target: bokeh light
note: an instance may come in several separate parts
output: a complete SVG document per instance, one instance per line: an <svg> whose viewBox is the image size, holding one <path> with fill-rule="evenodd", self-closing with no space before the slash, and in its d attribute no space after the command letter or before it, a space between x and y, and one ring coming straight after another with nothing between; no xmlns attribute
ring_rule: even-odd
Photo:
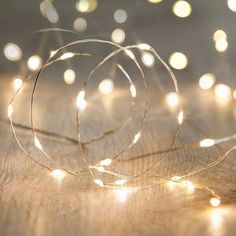
<svg viewBox="0 0 236 236"><path fill-rule="evenodd" d="M75 72L71 69L67 69L66 71L65 69L64 75L64 79L65 83L69 84L73 84L75 80L76 74L75 76Z"/></svg>
<svg viewBox="0 0 236 236"><path fill-rule="evenodd" d="M101 81L98 87L98 89L100 93L105 95L110 94L113 92L114 86L113 81L110 79L105 79Z"/></svg>
<svg viewBox="0 0 236 236"><path fill-rule="evenodd" d="M215 74L209 73L202 75L199 80L199 86L204 90L206 90L212 88L212 87L215 83L216 79L214 75Z"/></svg>
<svg viewBox="0 0 236 236"><path fill-rule="evenodd" d="M122 9L119 9L115 11L114 16L114 20L118 23L124 23L127 19L127 13L126 11Z"/></svg>
<svg viewBox="0 0 236 236"><path fill-rule="evenodd" d="M220 29L216 31L215 32L213 35L213 41L215 41L215 42L220 39L228 40L227 39L227 34L222 30Z"/></svg>
<svg viewBox="0 0 236 236"><path fill-rule="evenodd" d="M186 68L187 64L188 64L188 60L185 54L184 54L180 52L176 52L172 54L171 55L169 58L169 63L174 69L181 70L185 68Z"/></svg>
<svg viewBox="0 0 236 236"><path fill-rule="evenodd" d="M228 6L231 11L236 12L236 0L228 0L227 2Z"/></svg>
<svg viewBox="0 0 236 236"><path fill-rule="evenodd" d="M221 99L228 98L230 97L232 92L230 87L224 84L217 84L215 87L214 92L217 98L223 98Z"/></svg>
<svg viewBox="0 0 236 236"><path fill-rule="evenodd" d="M82 32L86 30L87 28L87 21L83 18L78 18L74 21L73 26L74 30L78 32Z"/></svg>
<svg viewBox="0 0 236 236"><path fill-rule="evenodd" d="M161 0L148 0L148 2L153 3L159 3L163 1Z"/></svg>
<svg viewBox="0 0 236 236"><path fill-rule="evenodd" d="M169 107L174 107L178 106L179 102L179 99L176 93L175 92L171 92L167 94L166 93L165 100L166 102Z"/></svg>
<svg viewBox="0 0 236 236"><path fill-rule="evenodd" d="M192 9L190 4L186 1L180 0L176 2L175 2L172 9L173 13L177 16L183 18L188 17L191 13Z"/></svg>
<svg viewBox="0 0 236 236"><path fill-rule="evenodd" d="M22 51L19 46L14 43L7 43L4 48L3 50L4 52L5 57L9 60L12 61L19 61L22 57Z"/></svg>
<svg viewBox="0 0 236 236"><path fill-rule="evenodd" d="M37 70L41 67L42 63L42 59L41 57L37 55L34 55L30 57L27 62L27 67L28 65L29 70L33 71Z"/></svg>
<svg viewBox="0 0 236 236"><path fill-rule="evenodd" d="M224 39L220 38L222 39L218 39L215 43L215 47L218 52L222 52L226 51L226 50L228 47L228 42Z"/></svg>
<svg viewBox="0 0 236 236"><path fill-rule="evenodd" d="M15 76L14 75L13 82L13 86L15 91L16 91L22 86L23 82L23 77L19 75Z"/></svg>
<svg viewBox="0 0 236 236"><path fill-rule="evenodd" d="M154 65L155 59L153 55L151 54L153 53L147 52L143 52L141 57L143 64L147 67L152 67Z"/></svg>
<svg viewBox="0 0 236 236"><path fill-rule="evenodd" d="M124 42L125 38L125 32L121 29L116 29L112 32L111 36L112 42L119 44L122 44Z"/></svg>
<svg viewBox="0 0 236 236"><path fill-rule="evenodd" d="M97 0L78 0L76 3L76 8L79 12L88 13L92 12L96 10L97 6L98 5Z"/></svg>

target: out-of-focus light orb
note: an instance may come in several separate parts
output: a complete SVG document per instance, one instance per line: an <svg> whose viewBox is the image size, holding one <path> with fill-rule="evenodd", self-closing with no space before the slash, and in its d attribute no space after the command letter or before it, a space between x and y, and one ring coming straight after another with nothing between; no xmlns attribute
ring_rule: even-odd
<svg viewBox="0 0 236 236"><path fill-rule="evenodd" d="M218 39L215 43L215 47L218 52L222 52L226 51L226 50L228 47L228 42L224 39Z"/></svg>
<svg viewBox="0 0 236 236"><path fill-rule="evenodd" d="M227 2L228 6L231 11L236 12L236 0L228 0Z"/></svg>
<svg viewBox="0 0 236 236"><path fill-rule="evenodd" d="M215 42L220 39L222 39L227 40L227 36L225 32L222 30L220 29L216 31L213 35L213 41L215 41Z"/></svg>
<svg viewBox="0 0 236 236"><path fill-rule="evenodd" d="M215 87L214 92L217 98L225 99L226 98L230 98L232 92L230 87L224 84L217 84Z"/></svg>
<svg viewBox="0 0 236 236"><path fill-rule="evenodd" d="M172 9L173 13L177 16L183 18L188 17L191 13L192 9L190 4L186 1L180 0L176 2L175 2Z"/></svg>
<svg viewBox="0 0 236 236"><path fill-rule="evenodd" d="M75 81L75 76L76 78L75 72L71 69L67 69L66 71L65 69L64 75L64 79L65 83L69 84L73 84Z"/></svg>
<svg viewBox="0 0 236 236"><path fill-rule="evenodd" d="M78 32L82 32L86 30L87 28L87 21L83 18L78 18L74 21L73 26L74 30Z"/></svg>
<svg viewBox="0 0 236 236"><path fill-rule="evenodd" d="M23 77L18 75L16 76L14 76L13 81L13 86L15 91L16 91L22 86L23 82Z"/></svg>
<svg viewBox="0 0 236 236"><path fill-rule="evenodd" d="M59 20L59 16L55 8L53 7L51 8L47 11L47 12L46 16L49 22L53 24L57 23Z"/></svg>
<svg viewBox="0 0 236 236"><path fill-rule="evenodd" d="M166 93L165 100L166 102L169 107L175 107L179 105L179 100L178 96L175 92L171 92L167 94Z"/></svg>
<svg viewBox="0 0 236 236"><path fill-rule="evenodd" d="M100 160L100 165L104 166L108 166L111 165L112 161L112 159L105 159L101 161Z"/></svg>
<svg viewBox="0 0 236 236"><path fill-rule="evenodd" d="M51 175L55 180L60 181L66 176L66 173L62 170L60 169L56 169L52 171L51 174Z"/></svg>
<svg viewBox="0 0 236 236"><path fill-rule="evenodd" d="M216 197L212 197L211 199L210 197L210 205L214 207L218 207L221 203L221 200L220 199Z"/></svg>
<svg viewBox="0 0 236 236"><path fill-rule="evenodd" d="M100 179L95 179L94 182L101 187L105 186L104 185L103 181Z"/></svg>
<svg viewBox="0 0 236 236"><path fill-rule="evenodd" d="M124 23L127 19L127 13L126 11L122 9L119 9L115 11L114 16L114 20L118 23Z"/></svg>
<svg viewBox="0 0 236 236"><path fill-rule="evenodd" d="M234 90L233 93L233 98L236 99L236 90Z"/></svg>
<svg viewBox="0 0 236 236"><path fill-rule="evenodd" d="M112 32L111 36L112 42L119 44L122 44L124 42L125 38L125 32L121 29L116 29Z"/></svg>
<svg viewBox="0 0 236 236"><path fill-rule="evenodd" d="M207 74L202 75L199 80L199 85L203 90L207 90L211 88L212 88L212 87L215 83L216 79L214 75L215 74L209 73L205 73Z"/></svg>
<svg viewBox="0 0 236 236"><path fill-rule="evenodd" d="M185 68L186 68L187 64L188 64L188 60L185 54L184 54L180 52L174 52L169 58L169 63L173 68L177 70L181 70Z"/></svg>
<svg viewBox="0 0 236 236"><path fill-rule="evenodd" d="M14 43L7 43L4 48L3 50L4 52L5 57L9 60L12 61L19 61L22 57L22 51L19 46Z"/></svg>
<svg viewBox="0 0 236 236"><path fill-rule="evenodd" d="M195 187L193 183L190 181L185 181L187 180L181 182L181 184L185 187L187 188L187 192L191 194L192 193L195 191Z"/></svg>
<svg viewBox="0 0 236 236"><path fill-rule="evenodd" d="M147 0L148 2L153 3L159 3L163 1L161 0Z"/></svg>
<svg viewBox="0 0 236 236"><path fill-rule="evenodd" d="M144 52L143 52L141 57L143 64L147 67L152 67L154 65L155 59L152 53L146 51Z"/></svg>
<svg viewBox="0 0 236 236"><path fill-rule="evenodd" d="M33 71L37 70L41 67L42 63L42 59L41 57L37 55L34 55L30 57L27 62L27 67L28 65L29 70Z"/></svg>
<svg viewBox="0 0 236 236"><path fill-rule="evenodd" d="M78 109L83 110L86 108L87 104L86 100L85 99L85 91L83 90L81 90L78 94L76 98L76 104L78 108Z"/></svg>
<svg viewBox="0 0 236 236"><path fill-rule="evenodd" d="M79 12L88 13L92 12L96 10L98 4L97 0L78 0L76 3L76 8Z"/></svg>
<svg viewBox="0 0 236 236"><path fill-rule="evenodd" d="M99 84L98 89L101 94L107 95L112 93L114 88L114 84L112 80L110 79L106 79L102 80Z"/></svg>

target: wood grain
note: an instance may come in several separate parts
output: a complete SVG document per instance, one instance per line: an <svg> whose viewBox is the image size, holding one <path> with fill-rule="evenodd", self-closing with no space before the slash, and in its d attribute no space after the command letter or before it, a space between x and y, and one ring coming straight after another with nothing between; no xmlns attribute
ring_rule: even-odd
<svg viewBox="0 0 236 236"><path fill-rule="evenodd" d="M61 184L54 181L47 171L37 166L26 158L18 148L10 131L9 125L1 122L0 132L0 236L23 236L102 235L120 236L125 235L159 235L164 236L181 235L236 235L235 221L236 217L236 166L234 158L235 154L231 154L229 159L215 168L191 178L192 181L214 188L222 198L222 207L215 209L211 209L208 204L209 196L206 191L197 191L192 196L181 190L169 191L166 185L135 192L126 192L119 190L105 190L96 187L86 172L77 178L68 175ZM195 84L183 87L186 122L176 142L176 146L196 142L205 137L215 137L226 136L233 133L235 129L235 123L234 104L219 104L209 92L204 93L198 90ZM58 131L71 136L75 136L75 129L72 99L70 91L59 84L54 94L50 93L52 84L45 82L40 85L41 97L37 92L35 114L37 126L41 128L53 131ZM138 144L129 152L121 158L125 159L167 148L176 127L174 120L175 114L165 109L161 99L154 91L150 103L152 108L150 112L143 136ZM213 160L228 147L235 143L231 142L223 145L208 149L191 149L187 148L171 153L151 174L156 173L170 177L177 174L185 173L208 163ZM109 102L105 99L103 103L95 101L83 118L83 138L88 138L117 123L125 114L127 110L125 97L118 97L122 93L127 94L125 90L121 88L113 102L115 109L109 107ZM94 163L115 153L128 142L140 118L138 111L134 117L134 124L112 136L87 148L88 159ZM85 168L80 159L80 154L76 146L46 137L41 137L46 150L63 166L77 170ZM120 163L113 168L117 171L123 173L136 173L150 166L157 161L160 155L150 155L146 157ZM14 120L27 124L29 120L28 103L30 88L27 87L17 103ZM1 117L5 118L7 102L13 92L8 77L0 79L1 95ZM44 161L32 144L32 137L30 132L17 129L17 133L23 145L39 160ZM155 181L155 179L142 179L135 184L144 184ZM142 103L135 110L141 111Z"/></svg>

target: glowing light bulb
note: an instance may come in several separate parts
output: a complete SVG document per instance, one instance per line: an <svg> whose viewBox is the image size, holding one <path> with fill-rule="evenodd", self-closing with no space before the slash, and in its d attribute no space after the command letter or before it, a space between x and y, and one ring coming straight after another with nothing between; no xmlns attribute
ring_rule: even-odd
<svg viewBox="0 0 236 236"><path fill-rule="evenodd" d="M121 29L116 29L112 32L111 36L112 42L119 44L122 44L124 42L125 38L125 32Z"/></svg>
<svg viewBox="0 0 236 236"><path fill-rule="evenodd" d="M167 94L166 93L165 100L166 102L169 107L175 107L179 105L179 100L178 96L175 92L171 92Z"/></svg>
<svg viewBox="0 0 236 236"><path fill-rule="evenodd" d="M143 64L147 67L152 67L154 64L155 60L153 55L151 54L153 53L147 52L143 52L141 57Z"/></svg>
<svg viewBox="0 0 236 236"><path fill-rule="evenodd" d="M217 84L215 87L214 92L216 96L217 97L221 99L225 99L230 97L231 96L231 92L232 92L230 87L224 84Z"/></svg>
<svg viewBox="0 0 236 236"><path fill-rule="evenodd" d="M156 4L154 3L159 3L163 1L161 0L148 0L148 2L152 3Z"/></svg>
<svg viewBox="0 0 236 236"><path fill-rule="evenodd" d="M105 170L106 169L102 166L98 166L100 167L97 167L97 170L100 172L104 172Z"/></svg>
<svg viewBox="0 0 236 236"><path fill-rule="evenodd" d="M215 41L215 42L220 39L227 40L227 36L225 32L222 30L217 30L213 35L213 41Z"/></svg>
<svg viewBox="0 0 236 236"><path fill-rule="evenodd" d="M75 80L75 76L76 78L75 73L73 70L69 69L67 69L64 73L64 79L65 83L69 84L73 84Z"/></svg>
<svg viewBox="0 0 236 236"><path fill-rule="evenodd" d="M226 50L228 47L228 42L224 39L218 39L215 43L215 47L218 52L222 52L226 51Z"/></svg>
<svg viewBox="0 0 236 236"><path fill-rule="evenodd" d="M13 112L13 108L12 104L9 104L8 107L7 113L9 118L11 119L12 117Z"/></svg>
<svg viewBox="0 0 236 236"><path fill-rule="evenodd" d="M137 143L141 136L141 132L139 132L134 136L133 143L133 144Z"/></svg>
<svg viewBox="0 0 236 236"><path fill-rule="evenodd" d="M84 110L86 108L87 104L87 103L85 99L85 91L83 90L79 92L76 99L76 103L77 107L81 110Z"/></svg>
<svg viewBox="0 0 236 236"><path fill-rule="evenodd" d="M130 92L132 97L136 97L136 95L137 95L135 86L132 84L130 86Z"/></svg>
<svg viewBox="0 0 236 236"><path fill-rule="evenodd" d="M103 181L100 179L95 179L94 182L101 187L105 186L104 185Z"/></svg>
<svg viewBox="0 0 236 236"><path fill-rule="evenodd" d="M42 61L41 57L37 55L34 55L30 57L27 62L27 67L28 65L29 70L33 71L37 70L41 67L42 63Z"/></svg>
<svg viewBox="0 0 236 236"><path fill-rule="evenodd" d="M120 185L121 186L125 184L126 182L127 184L127 179L119 179L121 180L116 180L115 183L116 185Z"/></svg>
<svg viewBox="0 0 236 236"><path fill-rule="evenodd" d="M150 50L151 48L151 46L147 44L143 43L142 43L138 45L138 48L142 50Z"/></svg>
<svg viewBox="0 0 236 236"><path fill-rule="evenodd" d="M182 181L181 184L187 188L187 192L189 193L193 193L195 189L195 187L193 183L189 181Z"/></svg>
<svg viewBox="0 0 236 236"><path fill-rule="evenodd" d="M190 4L186 1L180 0L176 2L175 2L172 9L173 13L177 16L183 18L188 17L191 13L192 9Z"/></svg>
<svg viewBox="0 0 236 236"><path fill-rule="evenodd" d="M199 85L202 89L206 90L212 88L212 87L215 83L216 79L214 75L215 74L208 73L203 75L202 75L199 80Z"/></svg>
<svg viewBox="0 0 236 236"><path fill-rule="evenodd" d="M78 32L82 32L86 30L87 28L87 21L83 18L78 18L74 21L73 26L74 30Z"/></svg>
<svg viewBox="0 0 236 236"><path fill-rule="evenodd" d="M34 139L34 143L36 147L40 150L43 150L42 146L38 138L35 136Z"/></svg>
<svg viewBox="0 0 236 236"><path fill-rule="evenodd" d="M170 179L172 180L167 182L167 186L171 189L172 189L178 185L180 183L176 182L178 181L182 178L179 176L175 176Z"/></svg>
<svg viewBox="0 0 236 236"><path fill-rule="evenodd" d="M18 91L21 87L23 83L23 77L19 76L15 76L13 79L13 86L15 91Z"/></svg>
<svg viewBox="0 0 236 236"><path fill-rule="evenodd" d="M112 80L110 79L105 79L101 81L98 87L99 92L102 94L107 95L112 93L114 88L114 85Z"/></svg>
<svg viewBox="0 0 236 236"><path fill-rule="evenodd" d="M212 139L204 139L200 141L199 146L202 147L210 147L214 145L215 145L215 141Z"/></svg>
<svg viewBox="0 0 236 236"><path fill-rule="evenodd" d="M13 43L7 43L4 48L3 50L4 52L5 57L9 60L12 61L19 61L22 57L22 52L19 46Z"/></svg>
<svg viewBox="0 0 236 236"><path fill-rule="evenodd" d="M119 9L115 11L114 16L114 20L118 23L124 23L127 19L127 15L126 11L122 9Z"/></svg>
<svg viewBox="0 0 236 236"><path fill-rule="evenodd" d="M187 55L183 55L185 54L178 52L176 52L172 54L171 55L169 58L169 63L174 69L181 70L185 68L186 68L187 64L188 64L188 60L186 56Z"/></svg>
<svg viewBox="0 0 236 236"><path fill-rule="evenodd" d="M210 198L210 202L209 200L211 206L214 207L218 207L221 203L221 201L219 197L214 197Z"/></svg>
<svg viewBox="0 0 236 236"><path fill-rule="evenodd" d="M126 48L125 52L130 58L134 60L135 58L135 57L132 51L127 49Z"/></svg>
<svg viewBox="0 0 236 236"><path fill-rule="evenodd" d="M65 53L59 57L61 58L59 59L63 60L71 58L74 56L74 53L70 52L67 52Z"/></svg>
<svg viewBox="0 0 236 236"><path fill-rule="evenodd" d="M236 0L228 0L227 2L228 6L231 11L236 12Z"/></svg>
<svg viewBox="0 0 236 236"><path fill-rule="evenodd" d="M181 124L183 123L183 120L184 116L183 111L180 111L178 117L178 123Z"/></svg>
<svg viewBox="0 0 236 236"><path fill-rule="evenodd" d="M66 174L63 170L59 169L56 169L52 171L50 175L55 179L58 181L61 181L66 175Z"/></svg>
<svg viewBox="0 0 236 236"><path fill-rule="evenodd" d="M101 161L100 160L100 165L103 166L107 166L111 165L112 161L112 159L105 159Z"/></svg>
<svg viewBox="0 0 236 236"><path fill-rule="evenodd" d="M57 52L57 50L52 51L50 53L50 57L53 57Z"/></svg>
<svg viewBox="0 0 236 236"><path fill-rule="evenodd" d="M89 13L94 11L97 7L97 0L78 0L76 4L76 9L80 12Z"/></svg>

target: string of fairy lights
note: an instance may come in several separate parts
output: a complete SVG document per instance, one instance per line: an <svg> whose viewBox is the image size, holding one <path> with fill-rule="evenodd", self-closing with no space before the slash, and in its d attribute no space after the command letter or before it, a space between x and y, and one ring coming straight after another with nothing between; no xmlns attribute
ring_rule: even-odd
<svg viewBox="0 0 236 236"><path fill-rule="evenodd" d="M189 177L209 169L217 165L227 158L231 152L235 150L236 146L232 147L223 154L207 165L180 176L174 176L170 178L165 176L155 175L162 181L148 185L132 186L132 182L140 178L147 178L146 174L158 166L174 149L175 141L184 121L184 113L177 81L171 67L176 70L184 70L188 65L188 58L183 52L175 52L171 54L168 61L169 65L160 57L156 50L146 43L142 43L126 46L120 46L125 42L126 34L122 27L128 18L128 13L123 9L117 9L114 13L114 21L120 26L111 32L111 40L89 39L77 40L66 44L58 37L58 33L68 32L57 27L59 23L59 15L52 0L43 0L40 5L40 12L55 28L47 29L41 33L56 32L59 47L50 52L47 61L43 62L42 55L37 54L30 56L25 63L29 72L22 71L17 75L13 77L13 87L15 92L8 105L7 114L14 137L19 147L28 158L49 171L51 176L57 181L61 181L68 175L75 177L79 177L82 172L88 171L96 184L100 187L105 188L129 190L139 190L154 187L161 184L166 184L168 188L173 189L177 187L186 188L188 193L193 193L195 189L200 189L208 191L210 195L209 204L214 207L218 207L221 203L221 198L212 188L194 183L188 180ZM77 134L76 139L59 134L37 129L35 125L34 116L34 96L37 89L37 84L45 68L49 67L60 61L66 62L71 59L84 56L93 57L90 53L73 52L70 48L72 46L80 46L85 44L95 44L115 47L115 50L110 53L101 60L89 73L87 78L84 82L82 88L74 99ZM148 68L152 68L158 61L165 68L169 75L175 90L165 95L166 106L177 109L176 125L176 129L172 139L167 148L162 154L160 159L151 166L134 175L130 175L114 172L110 167L118 162L122 162L121 156L129 151L134 146L138 144L143 132L148 110L148 99L149 93L145 74L140 64L136 58L135 50L140 53L141 62ZM130 95L131 99L129 112L125 118L115 127L106 131L100 135L84 142L81 136L81 113L86 112L88 101L86 90L88 83L92 78L96 71L103 66L106 62L113 60L115 64L114 69L119 70L128 82ZM135 85L132 76L126 71L125 67L114 60L117 55L122 55L129 59L137 68L143 85L145 95L141 121L128 144L111 157L102 160L95 164L91 165L88 160L84 151L84 147L103 139L106 136L115 134L119 130L127 126L132 120L133 108L136 102L136 98L140 94ZM74 144L79 146L82 160L86 167L84 170L76 171L65 168L58 168L59 164L46 150L42 143L38 134L42 134L66 140ZM24 86L29 80L33 80L33 88L30 99L30 126L25 126L14 122L14 103L24 88ZM228 85L221 83L217 83L217 79L213 72L208 72L200 77L199 82L199 87L203 90L207 90L214 89L215 96L220 99L236 99L236 90L233 91ZM43 155L48 160L56 167L52 168L40 162L25 149L16 133L16 127L32 131L34 145ZM220 28L213 33L213 41L217 52L222 54L228 49L227 33ZM8 42L3 49L6 58L10 61L16 62L22 59L23 53L20 47L16 43ZM214 139L208 138L202 139L197 143L188 145L194 148L210 148L221 143L236 139L236 135ZM182 0L178 0L173 4L172 11L177 17L186 18L190 16L192 12L192 8L189 2ZM77 0L75 7L80 13L89 13L95 11L98 5L98 0ZM109 78L104 78L98 85L98 92L105 96L113 93L115 86L113 80ZM74 19L73 26L74 31L68 31L73 33L86 31L88 27L88 23L85 16ZM63 75L65 84L70 85L74 83L76 79L76 74L69 62L68 66ZM236 0L227 0L228 7L231 11L236 12ZM113 177L112 181L106 182L105 179L98 177L100 173ZM146 0L151 4L155 4L160 3L165 0Z"/></svg>

